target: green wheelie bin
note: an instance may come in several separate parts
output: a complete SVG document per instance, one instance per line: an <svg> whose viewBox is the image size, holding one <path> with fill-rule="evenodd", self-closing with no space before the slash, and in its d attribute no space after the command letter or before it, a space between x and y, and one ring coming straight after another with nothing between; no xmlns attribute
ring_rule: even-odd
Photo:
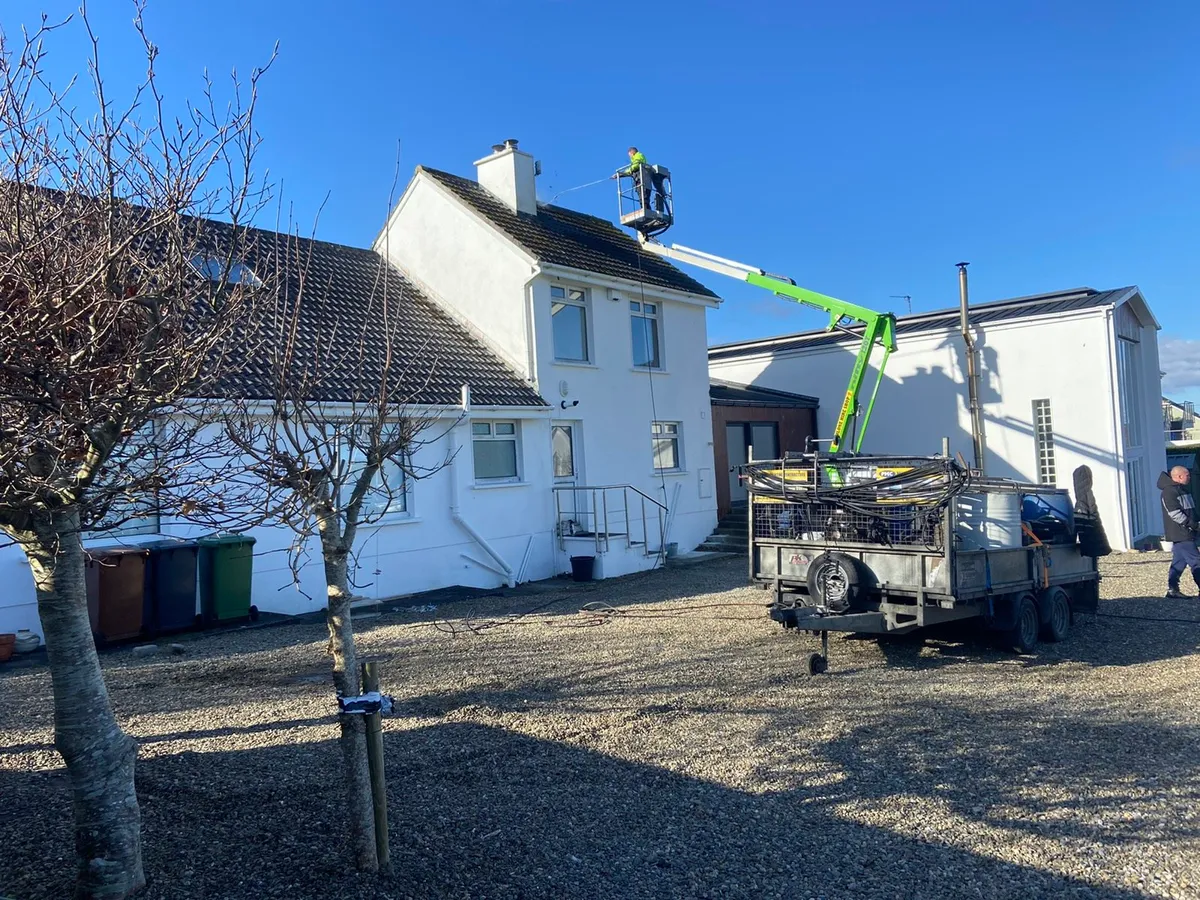
<svg viewBox="0 0 1200 900"><path fill-rule="evenodd" d="M199 551L198 570L202 620L205 626L257 618L257 608L251 604L253 561L253 549L256 539L245 535L232 534L208 536L198 539Z"/></svg>

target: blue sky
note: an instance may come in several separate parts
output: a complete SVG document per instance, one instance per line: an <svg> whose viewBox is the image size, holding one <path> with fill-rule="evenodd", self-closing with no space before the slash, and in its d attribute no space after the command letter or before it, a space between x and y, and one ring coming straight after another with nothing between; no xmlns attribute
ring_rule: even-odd
<svg viewBox="0 0 1200 900"><path fill-rule="evenodd" d="M1182 2L951 2L592 3L543 0L418 3L153 0L145 18L162 52L159 67L171 100L197 96L204 69L218 77L262 63L279 40L280 56L263 85L259 124L265 141L260 158L304 223L323 206L317 234L328 240L365 246L385 219L398 153L402 186L418 163L472 176L472 163L500 139L515 138L542 162L541 197L609 175L632 142L674 173L677 222L668 239L790 275L805 286L878 309L924 310L957 303L956 261L970 260L971 299L981 301L1081 286L1140 285L1163 327L1160 337L1168 394L1200 402L1200 335L1196 335L1200 230L1195 213L1200 184L1200 120L1195 113L1200 77L1200 5ZM720 342L822 326L822 317L717 275L692 271L728 300L710 319L710 340ZM133 6L118 0L92 4L114 85L127 84L142 70L128 25ZM58 18L77 8L71 2L5 0L0 23L10 35L45 11ZM55 40L51 72L60 80L81 69L87 49L74 28ZM562 204L614 219L616 196L609 182L565 195Z"/></svg>

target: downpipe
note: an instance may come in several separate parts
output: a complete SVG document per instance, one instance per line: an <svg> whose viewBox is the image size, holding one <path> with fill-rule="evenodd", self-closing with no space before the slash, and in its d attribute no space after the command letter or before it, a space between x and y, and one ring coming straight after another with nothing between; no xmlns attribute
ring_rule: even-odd
<svg viewBox="0 0 1200 900"><path fill-rule="evenodd" d="M456 460L458 448L456 430L451 428L448 435L449 443L449 459L448 466L450 481L450 511L452 520L457 524L482 548L498 567L507 587L514 588L517 584L516 576L511 567L489 542L472 527L461 515L458 498L458 484ZM469 389L464 384L464 410L469 404Z"/></svg>
<svg viewBox="0 0 1200 900"><path fill-rule="evenodd" d="M968 293L966 268L969 263L961 262L957 264L959 271L961 333L966 347L967 378L973 449L976 468L980 473L984 473L984 436L978 385L977 351L970 330L968 308Z"/></svg>

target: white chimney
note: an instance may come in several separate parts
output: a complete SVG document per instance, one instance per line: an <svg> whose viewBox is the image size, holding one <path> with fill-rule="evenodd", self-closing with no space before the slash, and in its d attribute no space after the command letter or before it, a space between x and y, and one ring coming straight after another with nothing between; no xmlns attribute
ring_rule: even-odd
<svg viewBox="0 0 1200 900"><path fill-rule="evenodd" d="M537 215L535 178L536 170L534 157L517 149L517 139L508 139L502 144L493 145L492 154L475 162L478 183L515 211Z"/></svg>

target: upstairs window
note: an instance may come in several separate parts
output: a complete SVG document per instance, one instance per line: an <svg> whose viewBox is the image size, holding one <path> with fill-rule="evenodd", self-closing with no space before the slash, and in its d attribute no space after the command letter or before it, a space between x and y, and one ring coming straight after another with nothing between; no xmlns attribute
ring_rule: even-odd
<svg viewBox="0 0 1200 900"><path fill-rule="evenodd" d="M633 360L634 366L654 369L661 368L659 319L659 304L639 301L630 301Z"/></svg>
<svg viewBox="0 0 1200 900"><path fill-rule="evenodd" d="M587 362L589 358L588 346L587 298L584 290L555 285L551 287L551 300L552 326L555 359L564 361Z"/></svg>

